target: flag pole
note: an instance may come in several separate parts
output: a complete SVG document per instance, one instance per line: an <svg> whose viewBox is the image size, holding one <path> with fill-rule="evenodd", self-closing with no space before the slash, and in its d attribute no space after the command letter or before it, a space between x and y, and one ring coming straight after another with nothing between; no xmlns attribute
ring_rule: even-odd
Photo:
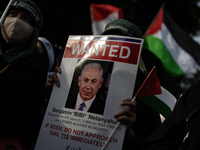
<svg viewBox="0 0 200 150"><path fill-rule="evenodd" d="M133 103L137 97L138 99L138 93L141 92L142 87L144 87L144 85L150 77L150 75L154 72L152 71L156 70L156 67L154 66L148 75L143 83L140 87L135 95L132 100ZM119 126L120 122L117 122L117 124L111 133L108 139L102 149L103 150L104 150L109 141L111 137L114 133L118 126ZM155 94L155 90L153 94L151 92L151 96L152 95L158 94L158 92L157 90ZM160 82L159 85L159 92L161 92L160 95L162 93L160 87ZM150 96L149 94L148 96Z"/></svg>
<svg viewBox="0 0 200 150"><path fill-rule="evenodd" d="M6 16L8 10L13 1L14 0L10 0L10 1L7 6L2 16L1 15L0 24L1 25L4 20L4 19Z"/></svg>
<svg viewBox="0 0 200 150"><path fill-rule="evenodd" d="M108 139L102 149L103 150L104 150L108 143L110 139L118 127L120 123L121 122L117 122L117 124L111 133ZM134 95L134 99L133 97L132 101L133 103L136 98Z"/></svg>

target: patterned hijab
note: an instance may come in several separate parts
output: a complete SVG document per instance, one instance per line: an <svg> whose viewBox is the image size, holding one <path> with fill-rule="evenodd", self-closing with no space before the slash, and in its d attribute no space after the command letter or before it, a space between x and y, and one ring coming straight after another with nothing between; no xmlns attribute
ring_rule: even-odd
<svg viewBox="0 0 200 150"><path fill-rule="evenodd" d="M23 9L27 11L34 21L33 27L34 29L33 33L30 39L29 39L21 44L19 44L10 48L11 49L6 50L4 54L3 55L4 59L9 63L15 62L14 61L19 58L27 56L29 54L34 51L38 38L41 26L42 26L43 20L43 16L41 11L38 7L33 1L29 0L14 0L10 7L8 12L13 9L14 9L18 8Z"/></svg>
<svg viewBox="0 0 200 150"><path fill-rule="evenodd" d="M140 27L127 20L123 19L117 19L107 24L107 26L105 28L104 33L103 31L102 35L107 35L112 31L118 31L120 32L122 36L126 36L135 37L142 38L143 35L141 30Z"/></svg>

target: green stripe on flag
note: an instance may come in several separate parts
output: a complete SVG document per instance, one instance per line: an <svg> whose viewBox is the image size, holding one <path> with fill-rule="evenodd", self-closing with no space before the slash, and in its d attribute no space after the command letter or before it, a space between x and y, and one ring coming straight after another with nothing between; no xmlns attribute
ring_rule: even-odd
<svg viewBox="0 0 200 150"><path fill-rule="evenodd" d="M155 110L159 113L162 114L166 119L172 111L163 101L159 99L155 96L145 96L147 97L143 97L137 98Z"/></svg>
<svg viewBox="0 0 200 150"><path fill-rule="evenodd" d="M180 67L177 64L171 55L168 50L160 39L155 37L151 35L147 35L145 38L143 45L143 48L146 49L147 49L152 52L155 56L159 58L159 59L162 63L164 67L169 74L170 76L174 77L182 75L184 75L184 73Z"/></svg>

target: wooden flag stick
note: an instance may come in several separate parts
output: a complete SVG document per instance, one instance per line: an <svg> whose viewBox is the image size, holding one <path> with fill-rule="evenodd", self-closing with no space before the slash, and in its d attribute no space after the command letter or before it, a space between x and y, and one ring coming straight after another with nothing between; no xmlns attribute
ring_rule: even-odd
<svg viewBox="0 0 200 150"><path fill-rule="evenodd" d="M108 143L110 139L118 127L120 123L121 122L118 122L113 130L110 135L108 139L102 149L103 150L104 150ZM132 100L133 103L134 101L136 97L135 96Z"/></svg>
<svg viewBox="0 0 200 150"><path fill-rule="evenodd" d="M136 98L136 97L139 98L137 97L149 96L157 94L161 94L162 92L160 87L159 77L158 79L156 69L154 66L151 71L147 77L146 78L142 85L141 85L139 89L132 100L133 103L134 101ZM157 86L153 92L151 90L151 93L147 92L147 90L149 87L145 85L147 84L148 86L150 79L151 79L155 82L151 82L151 84L153 83L154 85L158 85L155 83L158 83L159 85L158 89ZM101 149L104 150L111 137L114 133L118 126L119 126L120 122L119 121L113 130L111 134L105 144L103 148ZM142 96L141 94L141 90L143 94Z"/></svg>

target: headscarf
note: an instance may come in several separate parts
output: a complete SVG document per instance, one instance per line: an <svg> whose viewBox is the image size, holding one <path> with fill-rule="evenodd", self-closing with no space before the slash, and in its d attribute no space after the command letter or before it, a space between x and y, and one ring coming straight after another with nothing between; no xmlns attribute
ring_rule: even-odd
<svg viewBox="0 0 200 150"><path fill-rule="evenodd" d="M111 31L115 31L120 32L122 36L127 36L131 37L142 38L143 36L142 31L139 26L138 26L127 20L123 19L117 19L107 24L104 31L101 35L108 35ZM142 59L143 58L140 58L139 67L146 71L146 68L144 63Z"/></svg>
<svg viewBox="0 0 200 150"><path fill-rule="evenodd" d="M4 59L9 63L11 63L13 62L20 57L24 57L34 51L38 38L41 26L42 26L43 22L43 16L41 11L38 7L33 1L29 0L14 0L9 9L8 12L13 9L17 9L18 8L23 9L27 11L34 21L34 22L33 26L34 30L31 38L21 44L18 45L11 48L7 50L6 51L3 55Z"/></svg>
<svg viewBox="0 0 200 150"><path fill-rule="evenodd" d="M123 19L117 19L107 24L103 33L102 34L102 35L106 35L109 34L110 31L118 31L120 32L122 36L126 36L135 37L142 38L143 35L141 30L140 27L127 20Z"/></svg>
<svg viewBox="0 0 200 150"><path fill-rule="evenodd" d="M54 65L55 61L55 57L54 50L51 44L47 39L43 37L39 37L38 40L43 43L44 46L48 56L49 64L49 72L51 70Z"/></svg>

